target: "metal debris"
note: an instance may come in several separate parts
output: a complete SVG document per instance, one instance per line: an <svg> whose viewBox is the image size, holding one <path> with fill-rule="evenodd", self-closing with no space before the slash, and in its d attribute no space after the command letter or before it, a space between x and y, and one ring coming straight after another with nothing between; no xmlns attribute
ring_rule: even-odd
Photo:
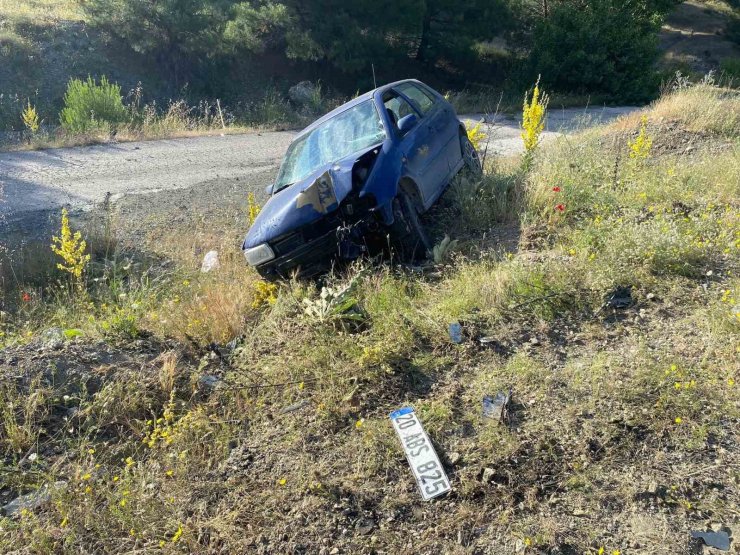
<svg viewBox="0 0 740 555"><path fill-rule="evenodd" d="M508 408L511 397L511 389L508 393L502 392L498 392L494 397L488 396L483 397L482 408L483 416L487 418L491 418L499 422L504 421L508 419Z"/></svg>
<svg viewBox="0 0 740 555"><path fill-rule="evenodd" d="M703 543L709 547L711 547L725 551L729 551L731 540L729 534L725 531L714 532L710 531L690 531L691 537L703 541Z"/></svg>

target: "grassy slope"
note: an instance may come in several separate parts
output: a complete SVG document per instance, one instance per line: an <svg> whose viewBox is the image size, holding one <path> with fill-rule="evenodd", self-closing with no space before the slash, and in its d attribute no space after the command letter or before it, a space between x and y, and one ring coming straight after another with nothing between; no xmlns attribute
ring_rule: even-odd
<svg viewBox="0 0 740 555"><path fill-rule="evenodd" d="M665 98L647 112L653 148L648 160L630 159L628 144L641 124L636 117L546 146L525 174L516 160L502 161L475 191L448 195L438 215L441 229L462 240L453 259L424 278L386 266L328 280L337 288L351 281L364 318L360 327L341 318L308 316L304 307L318 298L314 285L282 284L275 303L261 302L255 275L246 273L227 232L192 224L186 245L175 232L156 235L159 256L180 255L178 269L148 280L137 279L125 263L88 285L88 291L46 305L39 289L6 330L18 338L53 323L82 329L87 337L69 341L61 351L38 351L35 343L8 348L2 355L4 498L60 479L69 483L49 504L16 520L0 519L0 550L120 552L163 549L168 552L378 552L511 553L519 541L531 553L646 553L679 553L690 531L711 522L736 523L739 473L738 254L740 247L740 96L732 92L696 86ZM386 415L401 405L413 405L446 464L454 490L448 498L422 503ZM513 388L511 423L499 427L481 416L482 395ZM223 265L217 273L198 276L190 254L221 236ZM634 305L618 311L603 305L617 286L631 286ZM222 344L239 335L240 347L224 360L201 348L212 340ZM446 335L452 320L463 322L467 341L453 346ZM480 349L474 337L493 336L494 348ZM222 383L213 391L202 376L218 376ZM302 400L296 411L280 412Z"/></svg>

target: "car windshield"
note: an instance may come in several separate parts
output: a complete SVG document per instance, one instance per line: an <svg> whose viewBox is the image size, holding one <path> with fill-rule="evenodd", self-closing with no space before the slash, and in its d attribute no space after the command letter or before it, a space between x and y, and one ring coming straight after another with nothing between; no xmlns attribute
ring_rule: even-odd
<svg viewBox="0 0 740 555"><path fill-rule="evenodd" d="M322 166L348 156L353 153L370 147L384 140L385 133L373 101L367 100L333 117L291 144L283 161L275 186L275 192L301 180Z"/></svg>

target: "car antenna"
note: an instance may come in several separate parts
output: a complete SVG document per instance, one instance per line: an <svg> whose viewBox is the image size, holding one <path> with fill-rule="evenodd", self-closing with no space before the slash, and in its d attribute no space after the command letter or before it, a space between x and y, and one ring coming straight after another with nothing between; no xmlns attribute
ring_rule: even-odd
<svg viewBox="0 0 740 555"><path fill-rule="evenodd" d="M374 63L371 63L372 70L373 76L374 88L377 88L376 76L375 75Z"/></svg>

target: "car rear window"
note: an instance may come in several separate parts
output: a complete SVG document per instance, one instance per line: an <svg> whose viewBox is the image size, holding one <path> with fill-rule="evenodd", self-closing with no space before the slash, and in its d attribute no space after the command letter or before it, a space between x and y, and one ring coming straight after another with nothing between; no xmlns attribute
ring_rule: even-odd
<svg viewBox="0 0 740 555"><path fill-rule="evenodd" d="M426 114L433 106L435 101L433 97L419 86L413 83L405 83L398 86L397 90L409 98L418 108L422 114Z"/></svg>

